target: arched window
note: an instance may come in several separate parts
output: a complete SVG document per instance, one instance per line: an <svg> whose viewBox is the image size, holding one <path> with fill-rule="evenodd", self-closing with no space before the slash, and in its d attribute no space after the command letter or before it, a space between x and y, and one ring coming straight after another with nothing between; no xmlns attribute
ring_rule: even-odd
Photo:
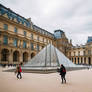
<svg viewBox="0 0 92 92"><path fill-rule="evenodd" d="M2 49L1 54L1 61L9 61L9 50L7 49Z"/></svg>
<svg viewBox="0 0 92 92"><path fill-rule="evenodd" d="M31 57L32 59L35 55L35 53L31 53Z"/></svg>
<svg viewBox="0 0 92 92"><path fill-rule="evenodd" d="M19 61L19 52L18 51L14 51L13 56L13 61L15 62Z"/></svg>
<svg viewBox="0 0 92 92"><path fill-rule="evenodd" d="M28 54L29 53L25 52L23 54L23 62L27 62L28 60Z"/></svg>

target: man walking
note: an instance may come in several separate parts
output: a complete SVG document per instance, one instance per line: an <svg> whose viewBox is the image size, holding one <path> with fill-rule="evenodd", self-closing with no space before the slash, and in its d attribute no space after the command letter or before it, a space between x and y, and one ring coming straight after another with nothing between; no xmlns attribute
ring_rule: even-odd
<svg viewBox="0 0 92 92"><path fill-rule="evenodd" d="M20 63L17 67L17 71L16 69L17 73L17 78L19 79L23 78L22 77L21 73L22 71ZM20 77L19 78L19 76L20 76Z"/></svg>
<svg viewBox="0 0 92 92"><path fill-rule="evenodd" d="M66 71L65 67L61 64L60 69L60 73L62 81L62 84L64 80L66 84L65 74L66 76Z"/></svg>

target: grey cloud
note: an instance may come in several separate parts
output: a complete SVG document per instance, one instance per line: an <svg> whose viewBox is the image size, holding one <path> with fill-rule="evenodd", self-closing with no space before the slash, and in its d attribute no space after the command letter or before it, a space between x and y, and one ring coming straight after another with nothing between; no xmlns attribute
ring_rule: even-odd
<svg viewBox="0 0 92 92"><path fill-rule="evenodd" d="M8 7L9 7L17 13L27 18L30 16L33 22L33 23L51 32L52 34L55 29L63 29L66 34L66 35L69 39L73 39L73 44L82 44L86 43L87 37L91 35L92 34L91 29L92 31L92 21L91 23L92 17L92 1L90 0L26 0L2 0L2 2L1 3Z"/></svg>

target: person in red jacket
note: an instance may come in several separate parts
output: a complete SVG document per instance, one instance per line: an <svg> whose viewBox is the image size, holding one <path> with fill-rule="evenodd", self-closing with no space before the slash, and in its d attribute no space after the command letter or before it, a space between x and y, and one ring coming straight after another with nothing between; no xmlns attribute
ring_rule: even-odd
<svg viewBox="0 0 92 92"><path fill-rule="evenodd" d="M19 79L23 78L22 77L21 73L22 71L20 63L17 67L17 78ZM20 76L20 77L19 78L19 76Z"/></svg>

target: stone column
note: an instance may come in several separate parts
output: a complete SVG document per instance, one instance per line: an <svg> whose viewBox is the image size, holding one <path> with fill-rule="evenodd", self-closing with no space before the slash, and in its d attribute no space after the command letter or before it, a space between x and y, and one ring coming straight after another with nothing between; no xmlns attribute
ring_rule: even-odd
<svg viewBox="0 0 92 92"><path fill-rule="evenodd" d="M1 61L1 48L0 50L0 63Z"/></svg>
<svg viewBox="0 0 92 92"><path fill-rule="evenodd" d="M86 63L88 66L88 57L86 57Z"/></svg>
<svg viewBox="0 0 92 92"><path fill-rule="evenodd" d="M84 56L83 59L83 64L85 64L84 60Z"/></svg>
<svg viewBox="0 0 92 92"><path fill-rule="evenodd" d="M13 51L14 50L10 49L9 54L9 62L7 63L12 64L13 64Z"/></svg>
<svg viewBox="0 0 92 92"><path fill-rule="evenodd" d="M91 66L92 64L92 55L91 57Z"/></svg>
<svg viewBox="0 0 92 92"><path fill-rule="evenodd" d="M28 62L31 58L30 57L30 53L28 53Z"/></svg>
<svg viewBox="0 0 92 92"><path fill-rule="evenodd" d="M79 57L79 64L81 64L81 57Z"/></svg>
<svg viewBox="0 0 92 92"><path fill-rule="evenodd" d="M23 42L24 41L20 40L18 42L19 47L22 48L23 48Z"/></svg>
<svg viewBox="0 0 92 92"><path fill-rule="evenodd" d="M17 46L20 47L20 40L18 40Z"/></svg>
<svg viewBox="0 0 92 92"><path fill-rule="evenodd" d="M3 37L0 33L0 63L1 61L1 47L3 39Z"/></svg>

